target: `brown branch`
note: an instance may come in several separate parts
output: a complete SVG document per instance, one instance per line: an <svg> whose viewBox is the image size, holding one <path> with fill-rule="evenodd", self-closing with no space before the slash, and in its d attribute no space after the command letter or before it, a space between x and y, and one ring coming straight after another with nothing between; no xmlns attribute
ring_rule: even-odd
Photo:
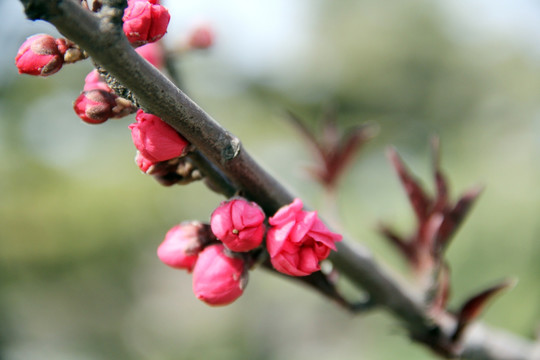
<svg viewBox="0 0 540 360"><path fill-rule="evenodd" d="M102 19L82 7L75 0L21 0L29 18L49 21L62 33L80 46L122 84L131 90L145 110L158 116L175 128L194 145L205 159L216 167L211 171L217 170L232 182L233 186L242 190L246 196L255 201L270 215L283 205L293 201L291 194L252 159L236 137L222 127L156 69L138 56L120 30L113 22ZM425 344L445 356L458 355L468 359L492 359L521 360L540 359L532 343L504 332L496 331L480 325L474 325L464 334L463 343L457 346L451 343L451 336L456 326L456 320L450 317L434 322L427 313L420 295L410 291L379 265L367 250L357 245L353 246L344 240L338 244L338 251L330 255L335 267L357 285L367 291L375 303L387 309L396 316L409 331L412 338Z"/></svg>

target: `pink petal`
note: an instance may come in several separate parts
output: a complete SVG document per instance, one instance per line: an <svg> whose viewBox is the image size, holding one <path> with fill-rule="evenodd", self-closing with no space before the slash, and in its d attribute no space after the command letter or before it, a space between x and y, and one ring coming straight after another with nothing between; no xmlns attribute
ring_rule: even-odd
<svg viewBox="0 0 540 360"><path fill-rule="evenodd" d="M320 270L319 264L319 260L315 253L313 249L309 247L301 247L299 254L299 261L298 268L307 273L310 274L316 271Z"/></svg>
<svg viewBox="0 0 540 360"><path fill-rule="evenodd" d="M278 210L274 216L269 218L269 223L272 225L279 225L288 222L293 221L296 217L297 213L301 211L303 207L302 201L297 197L291 204L284 206Z"/></svg>
<svg viewBox="0 0 540 360"><path fill-rule="evenodd" d="M258 226L264 222L265 215L261 208L257 204L252 202L245 208L243 218L243 223L245 227L249 227Z"/></svg>
<svg viewBox="0 0 540 360"><path fill-rule="evenodd" d="M294 254L281 254L275 257L271 258L272 265L279 272L293 276L305 276L311 274L298 268L299 257L298 252Z"/></svg>
<svg viewBox="0 0 540 360"><path fill-rule="evenodd" d="M290 235L291 241L297 243L301 242L310 229L317 219L317 215L316 212L311 212L301 211L296 218L296 225Z"/></svg>
<svg viewBox="0 0 540 360"><path fill-rule="evenodd" d="M218 239L222 239L228 232L230 228L230 222L226 213L226 209L222 207L218 207L213 211L211 218L211 229L213 233Z"/></svg>
<svg viewBox="0 0 540 360"><path fill-rule="evenodd" d="M232 225L234 229L240 230L244 228L243 220L244 212L246 205L244 201L236 200L232 200L230 203L230 214Z"/></svg>
<svg viewBox="0 0 540 360"><path fill-rule="evenodd" d="M286 241L289 234L294 224L292 222L281 227L273 227L268 231L267 236L267 249L271 257L276 256L284 247L287 243Z"/></svg>

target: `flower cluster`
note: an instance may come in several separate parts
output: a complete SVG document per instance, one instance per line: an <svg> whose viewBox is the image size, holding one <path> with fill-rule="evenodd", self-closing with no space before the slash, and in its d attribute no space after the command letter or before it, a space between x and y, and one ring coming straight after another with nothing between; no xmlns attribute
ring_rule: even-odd
<svg viewBox="0 0 540 360"><path fill-rule="evenodd" d="M157 251L158 258L168 266L178 269L184 269L193 273L193 291L199 299L211 305L226 305L237 299L243 292L248 278L246 258L239 254L233 253L215 238L210 229L210 225L197 222L186 222L175 226L168 231Z"/></svg>
<svg viewBox="0 0 540 360"><path fill-rule="evenodd" d="M116 95L99 74L97 70L93 70L85 77L85 84L82 92L73 103L73 108L75 112L80 119L89 124L100 124L111 118L121 118L134 112L135 108L131 102Z"/></svg>
<svg viewBox="0 0 540 360"><path fill-rule="evenodd" d="M73 107L76 114L85 122L89 124L100 124L112 118L121 118L136 111L136 109L131 102L118 96L114 92L107 84L104 78L99 74L97 70L93 70L86 76L83 90L79 96L74 102ZM155 66L159 68L163 65L164 59L163 49L159 43L152 43L137 48L136 51L148 61Z"/></svg>
<svg viewBox="0 0 540 360"><path fill-rule="evenodd" d="M59 71L65 63L71 63L86 58L84 52L78 48L75 44L65 39L61 38L56 39L50 35L44 34L37 34L30 37L21 45L15 58L15 62L20 74L26 74L38 76L49 76Z"/></svg>
<svg viewBox="0 0 540 360"><path fill-rule="evenodd" d="M221 203L212 214L208 232L205 226L197 222L197 228L191 223L177 225L171 229L158 249L158 256L166 265L193 271L193 290L197 298L211 305L223 305L231 303L241 295L247 283L248 275L247 270L259 255L266 231L265 221L266 217L263 211L256 203L237 197ZM316 212L310 212L302 210L303 205L300 199L295 199L293 203L282 208L267 220L270 226L266 236L266 244L272 265L278 271L291 276L305 276L320 270L320 261L327 258L331 250L335 250L335 242L341 240L341 235L331 232L318 217Z"/></svg>
<svg viewBox="0 0 540 360"><path fill-rule="evenodd" d="M49 76L59 71L64 64L77 62L84 59L88 56L74 43L66 39L53 37L46 34L37 34L28 38L20 47L15 59L16 65L20 73L38 76ZM167 9L159 4L159 0L128 0L128 6L124 9L123 22L123 30L128 40L136 47L157 41L166 34L170 19L170 15ZM92 123L99 123L101 119L105 117L107 112L101 108L110 106L110 97L103 93L96 93L88 95L88 101L81 98L80 102L89 102L91 108L96 101L101 109L89 111L90 115L83 115ZM199 43L212 44L207 40L203 40L204 36L198 35ZM147 58L153 65L163 64L160 60L153 61ZM92 115L97 111L100 115ZM85 107L84 103L78 107Z"/></svg>
<svg viewBox="0 0 540 360"><path fill-rule="evenodd" d="M240 197L236 197L222 203L213 211L209 224L194 222L182 223L169 230L157 251L158 258L170 267L186 270L193 273L193 290L197 298L211 305L223 305L233 302L242 294L248 280L248 270L268 253L273 267L278 271L291 276L305 276L320 270L319 263L328 257L330 251L336 249L334 243L342 239L340 235L330 232L314 212L304 211L302 202L298 199L281 209L268 219L259 205ZM129 126L134 144L137 150L136 163L143 172L152 175L164 186L201 179L202 174L185 155L192 149L190 143L173 128L157 116L143 111L127 100L119 96L110 86L109 76L102 69L92 71L86 76L83 90L72 106L75 112L85 123L100 124L112 118L120 118L136 112L135 122ZM159 0L128 0L123 15L123 30L128 40L140 55L159 70L165 65L165 55L162 45L155 42L165 35L170 18L168 10L159 4ZM76 62L87 57L84 51L67 39L57 39L47 34L39 34L29 38L23 43L16 56L15 61L20 73L42 76L48 76L60 70L64 64ZM211 46L214 40L213 30L205 24L191 30L183 49L205 49ZM100 11L99 2L92 6L94 11Z"/></svg>
<svg viewBox="0 0 540 360"><path fill-rule="evenodd" d="M143 172L153 175L162 185L171 185L177 183L185 183L199 179L203 176L188 162L180 160L189 150L189 143L175 130L155 115L145 113L128 100L118 96L98 70L93 70L86 76L83 90L73 104L74 113L87 124L100 124L112 118L121 118L136 112L136 122L129 126L137 152L136 163ZM165 51L162 44L156 42L166 34L170 18L168 10L160 4L158 0L128 0L122 19L123 23L122 28L128 40L139 54L155 67L161 70L165 64ZM38 34L27 39L20 48L16 56L15 61L20 73L43 76L51 75L59 71L64 64L78 61L86 58L87 54L71 41L44 34ZM191 32L192 48L207 48L212 44L213 36L211 28L206 25ZM93 5L92 11L97 12L101 11L101 6ZM82 6L90 10L84 1Z"/></svg>

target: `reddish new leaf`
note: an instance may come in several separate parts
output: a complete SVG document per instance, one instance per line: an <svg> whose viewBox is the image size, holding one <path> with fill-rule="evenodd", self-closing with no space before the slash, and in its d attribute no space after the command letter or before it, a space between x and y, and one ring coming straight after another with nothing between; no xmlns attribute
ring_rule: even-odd
<svg viewBox="0 0 540 360"><path fill-rule="evenodd" d="M426 219L431 202L429 198L407 168L402 160L399 156L394 148L389 148L387 151L387 156L391 162L399 176L403 186L408 196L412 206L419 221L421 223Z"/></svg>
<svg viewBox="0 0 540 360"><path fill-rule="evenodd" d="M438 231L436 243L434 244L435 248L435 252L439 252L446 248L451 237L462 223L475 201L483 190L483 187L478 186L469 190L461 197L453 208L449 211L445 212L444 219Z"/></svg>
<svg viewBox="0 0 540 360"><path fill-rule="evenodd" d="M375 133L373 125L360 126L341 134L337 126L335 113L331 112L325 115L322 130L320 136L316 137L310 129L308 129L300 118L291 112L288 112L288 117L291 122L301 133L313 149L318 161L317 167L309 169L309 173L326 188L331 190L335 188L338 181L343 174L357 152L365 142L372 138Z"/></svg>
<svg viewBox="0 0 540 360"><path fill-rule="evenodd" d="M455 342L459 341L463 333L467 326L479 317L479 316L486 307L489 301L496 295L502 291L514 287L518 281L515 280L507 280L499 284L491 287L470 298L461 308L457 315L457 324L456 329L451 339Z"/></svg>
<svg viewBox="0 0 540 360"><path fill-rule="evenodd" d="M345 173L345 171L352 161L352 160L362 146L375 135L372 126L366 125L363 126L359 126L349 131L348 134L340 139L340 143L336 144L336 148L331 151L327 157L328 161L326 165L328 175L326 181L326 185L329 187L335 187L341 175Z"/></svg>

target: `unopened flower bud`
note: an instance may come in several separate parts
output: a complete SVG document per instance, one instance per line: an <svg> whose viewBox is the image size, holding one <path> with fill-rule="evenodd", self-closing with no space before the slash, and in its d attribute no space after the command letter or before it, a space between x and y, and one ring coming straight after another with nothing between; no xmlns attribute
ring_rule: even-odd
<svg viewBox="0 0 540 360"><path fill-rule="evenodd" d="M158 69L162 68L164 65L164 50L162 46L159 42L154 42L138 47L135 51Z"/></svg>
<svg viewBox="0 0 540 360"><path fill-rule="evenodd" d="M128 0L128 5L124 11L123 20L123 30L131 44L138 46L148 43L156 41L163 37L167 30L168 24L170 20L170 15L167 9L161 5L157 1L135 0Z"/></svg>
<svg viewBox="0 0 540 360"><path fill-rule="evenodd" d="M16 65L20 74L24 73L32 75L45 76L51 75L60 70L64 62L63 55L58 48L55 38L46 34L39 34L28 38L21 46L19 49L15 59Z"/></svg>
<svg viewBox="0 0 540 360"><path fill-rule="evenodd" d="M265 215L263 211L256 203L248 201L242 198L238 198L222 202L213 212L211 218L211 225L212 231L217 238L222 241L227 248L233 251L240 252L250 251L259 246L262 242L265 231L265 227L264 223Z"/></svg>
<svg viewBox="0 0 540 360"><path fill-rule="evenodd" d="M247 278L248 274L245 268L244 259L231 256L222 244L214 244L206 247L199 255L193 271L193 290L196 296L201 300L210 305L225 305L234 301L241 296L247 283Z"/></svg>
<svg viewBox="0 0 540 360"><path fill-rule="evenodd" d="M74 104L74 109L77 115L84 121L91 124L99 124L104 122L114 116L113 108L114 108L116 104L114 95L104 90L96 89L97 90L83 91L75 101Z"/></svg>
<svg viewBox="0 0 540 360"><path fill-rule="evenodd" d="M295 199L292 203L279 209L273 217L269 218L269 224L272 225L267 234L267 247L273 267L280 272L294 276L305 276L321 269L319 262L327 258L331 250L336 250L335 242L341 240L342 236L329 230L319 218L315 211L310 212L302 210L303 206L301 199Z"/></svg>
<svg viewBox="0 0 540 360"><path fill-rule="evenodd" d="M137 149L144 157L153 162L158 162L172 159L184 155L189 144L179 133L158 117L154 115L145 113L140 109L136 116L136 123L131 124L129 127L131 129L133 141Z"/></svg>
<svg viewBox="0 0 540 360"><path fill-rule="evenodd" d="M96 69L93 69L85 78L85 84L83 90L86 91L94 90L99 89L112 93L112 91L103 78Z"/></svg>
<svg viewBox="0 0 540 360"><path fill-rule="evenodd" d="M191 30L191 32L188 37L188 44L190 48L197 49L207 49L213 44L214 40L214 33L212 28L208 25L201 25Z"/></svg>
<svg viewBox="0 0 540 360"><path fill-rule="evenodd" d="M107 84L97 70L93 70L85 78L84 90L75 102L74 107L76 112L84 121L92 123L100 123L110 118L120 118L133 113L138 109L128 100L117 96ZM98 108L96 102L101 105Z"/></svg>
<svg viewBox="0 0 540 360"><path fill-rule="evenodd" d="M157 250L157 255L162 262L171 267L191 271L195 265L199 253L202 249L204 245L211 240L208 238L209 232L206 225L196 221L191 222L185 222L175 226L168 231L163 241Z"/></svg>

